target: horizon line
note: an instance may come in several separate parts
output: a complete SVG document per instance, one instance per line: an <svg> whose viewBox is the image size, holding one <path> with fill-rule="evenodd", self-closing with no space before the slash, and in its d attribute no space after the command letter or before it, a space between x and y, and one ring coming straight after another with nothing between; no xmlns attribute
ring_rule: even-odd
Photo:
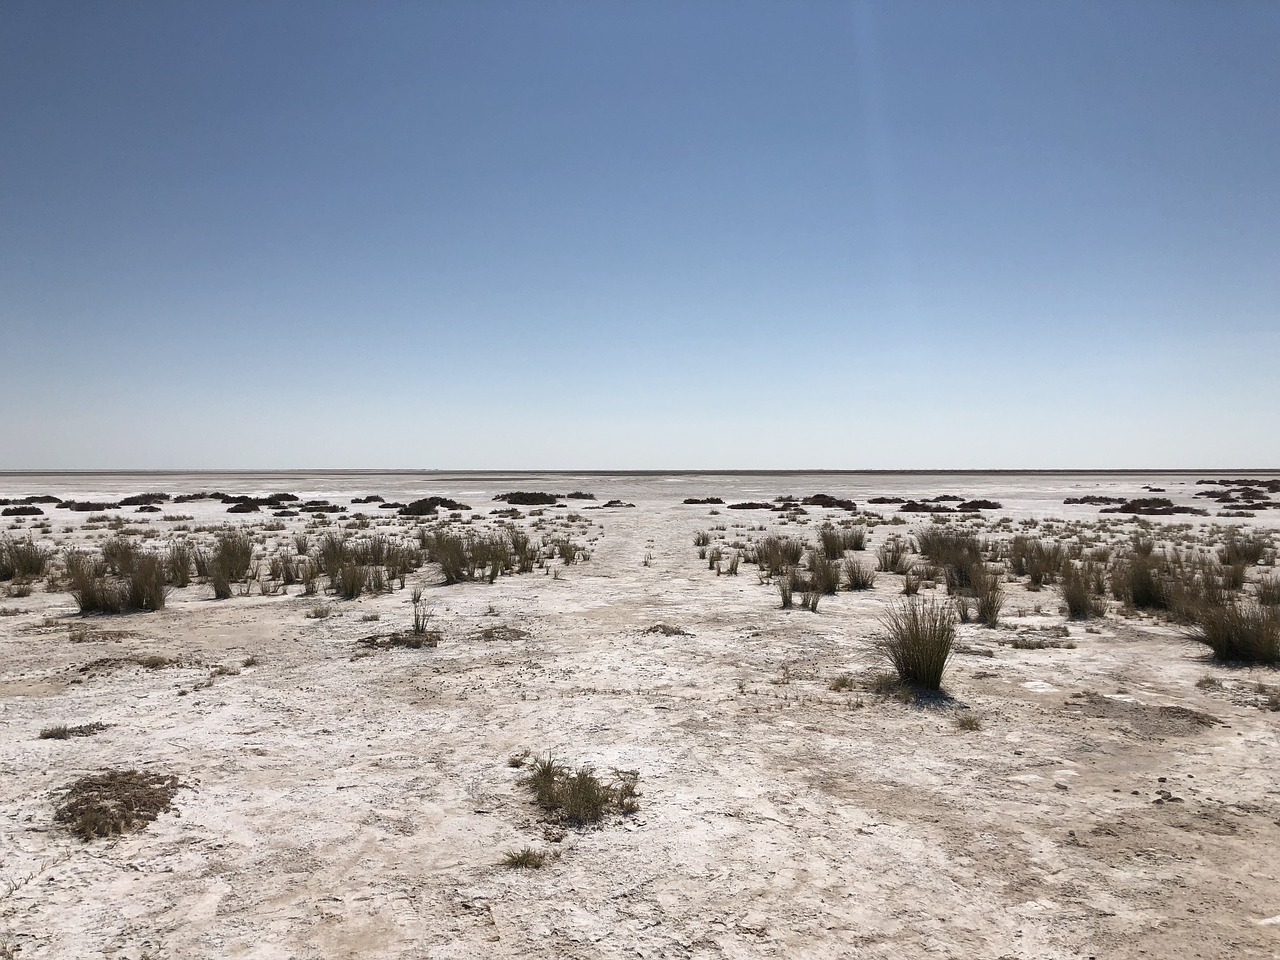
<svg viewBox="0 0 1280 960"><path fill-rule="evenodd" d="M978 475L995 474L1018 475L1070 475L1074 474L1135 475L1152 473L1182 475L1213 473L1241 474L1246 473L1280 473L1278 467L1214 467L1192 468L1147 467L1143 468L872 468L853 469L833 468L720 469L714 468L641 469L557 468L466 469L424 468L344 468L298 467L285 468L0 468L0 476L18 477L32 475L57 476L130 475L166 476L188 474L232 475L255 474L285 475L308 474L339 475L457 475L480 476L530 475L646 476L750 475L803 475L819 474L842 475Z"/></svg>

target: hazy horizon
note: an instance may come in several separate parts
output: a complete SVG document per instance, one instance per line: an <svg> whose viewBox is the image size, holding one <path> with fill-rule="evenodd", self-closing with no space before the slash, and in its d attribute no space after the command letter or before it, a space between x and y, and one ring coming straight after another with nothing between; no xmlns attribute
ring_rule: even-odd
<svg viewBox="0 0 1280 960"><path fill-rule="evenodd" d="M44 3L16 0L0 11L0 318L9 417L0 418L0 470L336 470L397 461L402 469L534 471L587 462L592 470L1264 470L1239 463L1280 463L1280 179L1280 5L1077 2L537 3Z"/></svg>

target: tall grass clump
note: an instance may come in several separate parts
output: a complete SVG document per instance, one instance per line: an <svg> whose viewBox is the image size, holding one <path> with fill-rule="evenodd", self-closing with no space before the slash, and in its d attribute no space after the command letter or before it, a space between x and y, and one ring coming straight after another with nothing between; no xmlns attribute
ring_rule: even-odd
<svg viewBox="0 0 1280 960"><path fill-rule="evenodd" d="M1218 551L1219 562L1225 567L1241 566L1246 567L1256 565L1265 555L1268 546L1266 540L1256 535L1243 535L1237 533L1229 535Z"/></svg>
<svg viewBox="0 0 1280 960"><path fill-rule="evenodd" d="M1167 610L1170 604L1169 591L1161 561L1153 555L1135 551L1124 558L1115 562L1112 568L1111 584L1113 595L1127 605L1136 609Z"/></svg>
<svg viewBox="0 0 1280 960"><path fill-rule="evenodd" d="M541 544L533 540L524 532L514 527L507 529L508 544L516 572L522 574L532 572L536 564L541 551Z"/></svg>
<svg viewBox="0 0 1280 960"><path fill-rule="evenodd" d="M356 599L365 591L369 578L369 568L354 562L348 562L339 567L333 581L333 589L342 597L349 600Z"/></svg>
<svg viewBox="0 0 1280 960"><path fill-rule="evenodd" d="M1004 593L998 573L993 573L981 561L970 567L969 574L970 587L976 602L977 615L980 622L989 627L997 626L1004 598Z"/></svg>
<svg viewBox="0 0 1280 960"><path fill-rule="evenodd" d="M882 572L897 574L904 574L909 567L910 561L908 543L897 537L891 537L877 550L877 569Z"/></svg>
<svg viewBox="0 0 1280 960"><path fill-rule="evenodd" d="M982 564L982 553L978 539L971 534L937 525L920 528L916 533L916 540L919 551L943 569L948 591L953 594L972 588L971 573Z"/></svg>
<svg viewBox="0 0 1280 960"><path fill-rule="evenodd" d="M250 538L242 531L223 531L218 535L212 560L213 564L221 569L227 578L232 581L241 581L247 577L252 561L253 547Z"/></svg>
<svg viewBox="0 0 1280 960"><path fill-rule="evenodd" d="M876 580L876 573L874 569L866 567L856 559L850 558L845 561L843 567L847 588L851 591L862 591L871 589L874 585Z"/></svg>
<svg viewBox="0 0 1280 960"><path fill-rule="evenodd" d="M24 540L5 537L0 539L0 582L15 579L34 579L44 576L51 554L29 537Z"/></svg>
<svg viewBox="0 0 1280 960"><path fill-rule="evenodd" d="M446 585L485 579L493 583L500 574L509 572L514 568L532 568L538 552L523 534L517 534L515 541L506 533L478 536L468 531L465 536L448 530L438 530L420 534L420 541L429 559L440 565ZM566 564L576 562L580 548L566 538L549 546ZM513 551L518 544L519 553L513 564Z"/></svg>
<svg viewBox="0 0 1280 960"><path fill-rule="evenodd" d="M1061 569L1060 591L1070 620L1085 620L1103 617L1106 611L1106 600L1095 593L1092 571L1088 567L1067 562Z"/></svg>
<svg viewBox="0 0 1280 960"><path fill-rule="evenodd" d="M820 545L827 559L832 560L841 560L846 550L865 550L866 531L863 527L839 528L830 523L824 523L818 530Z"/></svg>
<svg viewBox="0 0 1280 960"><path fill-rule="evenodd" d="M793 608L793 598L794 584L791 576L783 576L778 578L777 582L779 590L781 603L781 608L785 610Z"/></svg>
<svg viewBox="0 0 1280 960"><path fill-rule="evenodd" d="M762 538L755 546L755 560L763 577L771 577L790 570L800 563L805 553L805 542L798 539L772 535Z"/></svg>
<svg viewBox="0 0 1280 960"><path fill-rule="evenodd" d="M1022 535L1017 535L1010 541L1007 552L1011 572L1017 577L1028 576L1031 590L1039 590L1044 583L1054 583L1066 557L1065 549L1061 543L1055 542L1049 543Z"/></svg>
<svg viewBox="0 0 1280 960"><path fill-rule="evenodd" d="M931 690L940 690L943 674L955 639L955 623L951 605L911 598L889 608L880 620L886 634L878 643L879 650L891 663L901 681Z"/></svg>
<svg viewBox="0 0 1280 960"><path fill-rule="evenodd" d="M1256 586L1258 603L1265 606L1280 606L1280 578L1273 576L1266 578L1260 579Z"/></svg>
<svg viewBox="0 0 1280 960"><path fill-rule="evenodd" d="M106 562L79 552L70 552L65 556L70 590L82 613L121 613L158 611L164 608L168 593L162 558L153 553L139 552L133 561L128 574L123 576L110 575Z"/></svg>
<svg viewBox="0 0 1280 960"><path fill-rule="evenodd" d="M1226 662L1280 665L1280 609L1244 602L1230 602L1222 605L1205 605L1198 611L1193 638L1210 647L1216 659Z"/></svg>
<svg viewBox="0 0 1280 960"><path fill-rule="evenodd" d="M170 543L165 558L165 572L167 581L174 586L180 588L188 586L191 580L192 554L191 546L182 540L175 540Z"/></svg>
<svg viewBox="0 0 1280 960"><path fill-rule="evenodd" d="M812 550L809 556L809 589L821 595L834 595L839 588L841 570L840 565L837 561L828 558L824 551L818 550Z"/></svg>

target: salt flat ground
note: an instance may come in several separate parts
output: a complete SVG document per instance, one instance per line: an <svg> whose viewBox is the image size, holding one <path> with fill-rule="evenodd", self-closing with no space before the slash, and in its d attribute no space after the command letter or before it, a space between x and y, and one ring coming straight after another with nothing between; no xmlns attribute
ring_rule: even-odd
<svg viewBox="0 0 1280 960"><path fill-rule="evenodd" d="M457 497L487 516L494 493L511 490L592 491L598 499L546 510L548 521L574 514L590 560L485 582L444 586L431 563L408 578L423 587L444 641L435 649L366 650L358 639L408 627L408 589L350 601L287 594L215 600L201 583L173 592L163 612L82 618L65 591L4 600L0 628L0 940L19 958L652 957L1272 957L1280 954L1278 714L1261 708L1256 685L1277 683L1273 670L1217 667L1174 624L1114 609L1090 631L1059 614L1057 592L1009 582L1001 626L962 625L941 702L905 702L866 690L831 691L833 677L872 675L879 614L902 593L902 577L881 575L872 591L824 597L817 612L780 609L777 591L744 562L739 576L719 576L697 557L694 534L724 523L725 544L770 530L813 539L817 523L849 515L820 508L782 527L777 513L681 505L690 495L752 500L823 492L843 497L960 495L1001 501L995 517L1098 520L1097 507L1064 507L1063 498L1090 493L1140 497L1146 484L1190 504L1196 476L830 476L296 475L0 476L0 496L116 497L146 491L291 492L347 505L357 495ZM120 840L80 843L52 821L58 787L106 767L175 773L183 782L171 812ZM640 772L640 812L591 829L558 830L541 819L507 759L525 753ZM176 527L231 522L259 528L270 515L229 516L220 502L165 507L192 521L145 520L165 537ZM109 533L83 515L49 508L50 544L85 544ZM1160 518L1202 534L1217 522L1273 531L1277 511L1245 520ZM538 871L502 868L503 853L528 846L558 855ZM39 739L43 727L97 722L111 725L93 738ZM101 661L156 654L179 659L175 669L103 668ZM1011 639L1058 637L1066 624L1069 645L1019 650ZM868 558L885 538L913 527L873 527ZM980 717L981 730L957 728L963 710ZM657 622L681 627L686 636L645 632ZM614 497L636 505L587 511ZM271 539L305 529L301 516ZM320 602L332 615L308 619Z"/></svg>

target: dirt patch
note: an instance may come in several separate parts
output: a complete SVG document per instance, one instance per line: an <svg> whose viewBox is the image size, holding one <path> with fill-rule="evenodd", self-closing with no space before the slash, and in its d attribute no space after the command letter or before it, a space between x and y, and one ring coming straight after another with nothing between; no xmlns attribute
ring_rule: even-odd
<svg viewBox="0 0 1280 960"><path fill-rule="evenodd" d="M675 636L692 636L694 635L677 626L665 623L658 623L648 628L643 632L646 634L656 634L668 637Z"/></svg>
<svg viewBox="0 0 1280 960"><path fill-rule="evenodd" d="M437 647L442 639L440 631L429 630L422 633L407 633L399 632L388 635L375 635L362 638L357 642L362 646L373 649L389 649L396 648L417 649Z"/></svg>
<svg viewBox="0 0 1280 960"><path fill-rule="evenodd" d="M179 667L181 663L176 659L160 655L141 656L111 657L99 658L77 668L75 672L92 677L104 676L124 668L136 666L151 670Z"/></svg>
<svg viewBox="0 0 1280 960"><path fill-rule="evenodd" d="M486 642L503 641L523 641L529 639L531 634L525 630L505 625L498 625L481 630L472 635L472 639Z"/></svg>
<svg viewBox="0 0 1280 960"><path fill-rule="evenodd" d="M1179 706L1152 706L1086 692L1080 697L1069 700L1063 707L1065 712L1091 718L1120 721L1131 727L1139 736L1159 738L1189 735L1221 723L1219 719L1203 712Z"/></svg>

